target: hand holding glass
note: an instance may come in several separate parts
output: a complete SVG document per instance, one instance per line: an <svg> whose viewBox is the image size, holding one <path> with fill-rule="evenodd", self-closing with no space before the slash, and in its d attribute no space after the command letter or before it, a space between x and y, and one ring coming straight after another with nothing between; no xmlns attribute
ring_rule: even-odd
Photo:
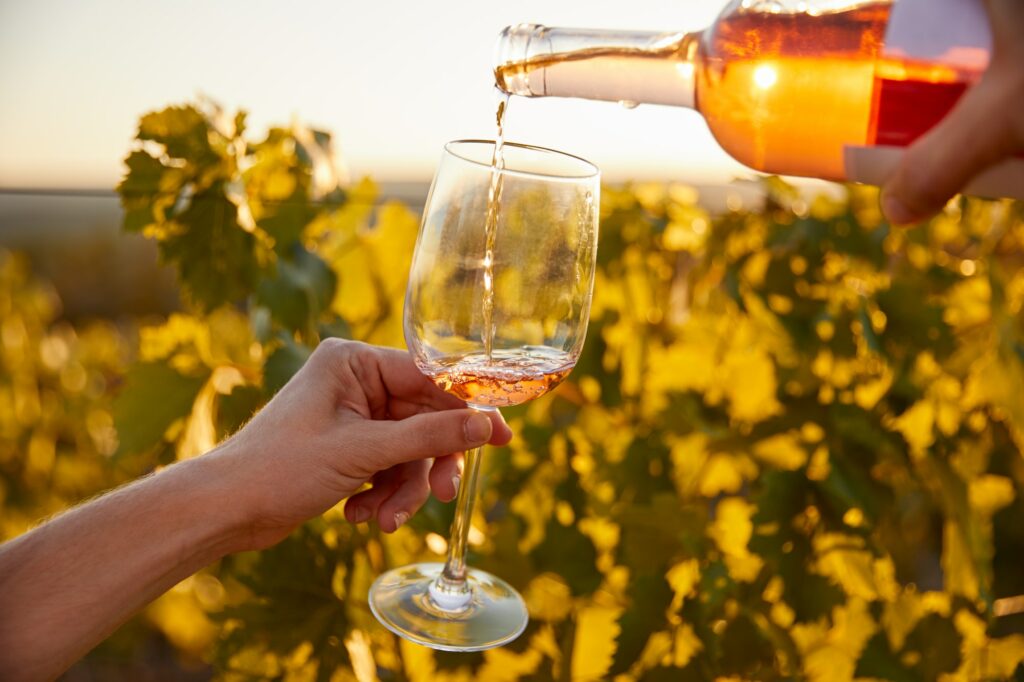
<svg viewBox="0 0 1024 682"><path fill-rule="evenodd" d="M568 375L582 350L589 314L597 248L599 170L583 159L551 150L512 143L504 145L504 169L492 169L493 142L467 140L447 144L428 198L413 260L405 305L405 338L419 369L441 387L482 412L526 402L552 389ZM528 622L527 608L519 594L500 578L465 566L466 545L476 491L481 449L466 452L463 482L459 491L446 564L428 563L396 568L380 576L371 587L369 599L374 614L387 628L413 642L449 651L474 651L499 646L517 638ZM495 229L489 245L485 228L491 195L498 197Z"/></svg>

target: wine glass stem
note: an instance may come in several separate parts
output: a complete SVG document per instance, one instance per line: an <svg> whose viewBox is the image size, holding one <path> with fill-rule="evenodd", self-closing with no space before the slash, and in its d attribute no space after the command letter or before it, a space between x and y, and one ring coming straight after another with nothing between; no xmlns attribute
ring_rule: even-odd
<svg viewBox="0 0 1024 682"><path fill-rule="evenodd" d="M462 481L457 497L455 515L452 523L447 557L444 569L433 585L431 592L440 608L461 608L469 598L469 586L466 580L466 554L468 538L477 491L482 447L466 450L464 461ZM469 405L480 412L496 412L498 408Z"/></svg>
<svg viewBox="0 0 1024 682"><path fill-rule="evenodd" d="M449 589L465 581L466 571L465 559L468 537L476 495L482 447L478 447L465 452L463 481L458 494L455 513L451 528L449 545L446 563L442 576L449 584Z"/></svg>

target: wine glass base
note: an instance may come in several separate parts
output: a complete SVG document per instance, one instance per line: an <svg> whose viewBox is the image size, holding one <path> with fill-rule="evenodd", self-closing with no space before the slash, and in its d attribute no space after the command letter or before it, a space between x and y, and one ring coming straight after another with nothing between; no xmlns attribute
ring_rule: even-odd
<svg viewBox="0 0 1024 682"><path fill-rule="evenodd" d="M442 573L444 565L440 563L421 563L394 569L379 576L370 588L369 601L372 612L380 622L392 632L410 641L439 650L461 652L479 651L504 645L516 639L528 624L528 613L522 597L506 582L488 573L470 568L466 573L472 596L467 600L449 599L448 605L462 605L451 609L443 609L431 595L431 586Z"/></svg>

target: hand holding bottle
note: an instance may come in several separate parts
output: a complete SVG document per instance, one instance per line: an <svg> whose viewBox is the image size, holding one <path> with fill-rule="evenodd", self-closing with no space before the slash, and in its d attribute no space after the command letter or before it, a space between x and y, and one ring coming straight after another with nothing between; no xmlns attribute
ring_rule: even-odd
<svg viewBox="0 0 1024 682"><path fill-rule="evenodd" d="M993 36L993 52L989 68L979 82L969 90L943 120L909 147L897 169L883 189L882 210L893 223L904 224L920 220L938 211L979 172L1014 155L1024 152L1024 4L1018 0L986 0Z"/></svg>

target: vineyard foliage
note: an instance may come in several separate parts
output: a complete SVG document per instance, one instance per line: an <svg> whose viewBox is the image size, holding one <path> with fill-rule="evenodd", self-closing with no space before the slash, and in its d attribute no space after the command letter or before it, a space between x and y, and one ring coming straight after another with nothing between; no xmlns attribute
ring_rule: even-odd
<svg viewBox="0 0 1024 682"><path fill-rule="evenodd" d="M931 222L896 230L881 220L875 190L857 186L811 199L779 180L765 180L765 204L708 215L687 186L641 184L603 188L599 264L587 347L569 380L551 395L506 413L517 438L485 455L483 495L472 524L470 562L504 577L525 595L532 619L523 637L505 648L473 655L434 652L399 640L375 623L365 601L370 582L386 568L443 555L451 508L434 500L393 536L346 522L338 508L307 524L273 549L228 558L181 584L148 608L139 622L160 632L187 657L207 659L222 680L851 680L964 680L1024 678L1024 374L1024 205L959 199ZM234 431L294 373L321 338L341 336L401 347L401 302L419 219L400 203L380 203L373 183L339 184L329 135L299 126L272 129L260 142L247 136L244 119L205 104L173 107L144 116L120 187L127 230L149 236L178 275L184 311L130 334L103 322L75 328L60 320L58 300L13 255L0 259L0 466L4 537L24 531L33 520L138 473L203 453Z"/></svg>

